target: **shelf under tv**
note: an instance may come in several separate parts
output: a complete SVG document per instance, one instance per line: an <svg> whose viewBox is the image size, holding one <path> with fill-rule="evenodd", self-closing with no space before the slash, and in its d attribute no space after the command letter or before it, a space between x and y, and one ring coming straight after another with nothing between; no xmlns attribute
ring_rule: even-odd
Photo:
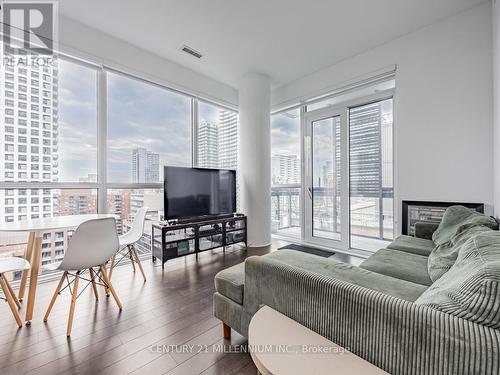
<svg viewBox="0 0 500 375"><path fill-rule="evenodd" d="M187 222L184 221L175 223L161 223L153 224L151 241L152 255L153 262L160 258L163 268L166 261L180 257L195 254L198 258L198 253L222 247L225 252L226 246L238 243L243 243L247 244L247 220L246 216L239 214L233 214L207 218L194 218Z"/></svg>

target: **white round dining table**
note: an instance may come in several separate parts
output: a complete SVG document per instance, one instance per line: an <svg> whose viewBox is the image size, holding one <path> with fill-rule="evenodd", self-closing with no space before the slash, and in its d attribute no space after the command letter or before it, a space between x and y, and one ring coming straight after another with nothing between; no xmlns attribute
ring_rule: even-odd
<svg viewBox="0 0 500 375"><path fill-rule="evenodd" d="M61 229L72 229L89 220L105 218L111 217L118 218L118 215L108 214L84 214L82 215L72 215L51 217L17 221L17 222L0 223L0 232L29 232L28 241L24 257L30 262L31 266L30 270L24 271L21 278L19 293L18 297L21 302L24 297L28 274L30 274L28 298L25 319L26 323L29 325L33 317L33 312L35 301L38 278L41 264L41 257L42 237L44 232Z"/></svg>

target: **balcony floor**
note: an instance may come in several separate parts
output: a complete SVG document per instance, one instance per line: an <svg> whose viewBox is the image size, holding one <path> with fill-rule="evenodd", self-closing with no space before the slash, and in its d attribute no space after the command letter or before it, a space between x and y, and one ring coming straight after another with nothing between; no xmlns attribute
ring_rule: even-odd
<svg viewBox="0 0 500 375"><path fill-rule="evenodd" d="M77 301L72 338L67 339L65 334L69 305L69 293L63 293L56 302L48 323L42 321L44 313L56 285L56 281L39 284L33 322L31 326L25 326L18 330L6 304L0 304L0 374L7 374L120 374L255 374L256 370L248 354L238 353L229 354L216 352L214 345L245 343L245 339L234 332L231 342L222 338L222 325L212 314L212 295L214 291L214 276L218 271L243 261L247 256L265 254L287 243L273 240L273 246L245 252L242 247L229 248L224 256L221 250L200 254L198 262L193 255L167 262L163 273L159 263L155 265L147 258L143 262L148 281L144 285L139 273L133 274L129 264L116 268L112 280L125 309L119 313L114 301L105 297L101 287L99 291L101 299L95 303L91 287L87 288ZM159 353L151 348L157 345L196 345L207 345L208 353L185 352L181 353ZM339 254L337 259L348 262L355 258ZM24 315L24 306L20 313Z"/></svg>
<svg viewBox="0 0 500 375"><path fill-rule="evenodd" d="M364 236L351 235L351 247L355 249L366 250L366 251L375 252L380 249L387 247L391 241L381 240L376 238L372 238ZM299 240L301 236L301 232L300 227L292 227L288 228L280 229L274 234L281 236ZM323 236L321 237L325 238L336 239L331 232L325 231ZM319 231L316 232L320 235Z"/></svg>

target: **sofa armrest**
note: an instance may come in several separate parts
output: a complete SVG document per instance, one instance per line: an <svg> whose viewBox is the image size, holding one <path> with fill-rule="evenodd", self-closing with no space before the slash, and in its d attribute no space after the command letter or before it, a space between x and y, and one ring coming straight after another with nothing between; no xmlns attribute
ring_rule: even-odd
<svg viewBox="0 0 500 375"><path fill-rule="evenodd" d="M491 374L500 372L500 331L476 324L454 316L342 281L263 257L249 257L245 264L245 295L244 308L247 314L253 315L261 305L267 305L381 368L393 375L402 374Z"/></svg>
<svg viewBox="0 0 500 375"><path fill-rule="evenodd" d="M438 223L426 222L416 222L414 226L415 232L415 237L425 239L432 240L432 236L434 232L435 232L439 225Z"/></svg>

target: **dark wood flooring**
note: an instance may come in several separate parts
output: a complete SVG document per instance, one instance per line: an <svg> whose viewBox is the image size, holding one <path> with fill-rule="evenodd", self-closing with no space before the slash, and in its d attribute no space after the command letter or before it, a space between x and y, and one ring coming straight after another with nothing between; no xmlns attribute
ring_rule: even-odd
<svg viewBox="0 0 500 375"><path fill-rule="evenodd" d="M222 352L223 345L236 345L245 343L245 339L234 331L231 340L223 340L221 322L212 316L212 295L214 291L214 276L218 271L241 262L248 256L265 254L286 243L275 241L271 247L248 250L236 246L227 250L224 255L221 250L200 254L198 261L193 256L167 261L164 272L159 265L147 260L142 261L148 280L144 284L139 272L133 273L130 265L125 264L115 270L112 281L124 307L120 313L112 298L105 298L102 288L99 289L100 299L96 304L90 286L78 298L72 336L68 339L65 334L69 305L69 293L63 293L56 302L48 323L43 323L43 315L56 286L56 281L39 284L33 323L18 330L6 304L0 303L0 374L190 374L255 374L256 370L248 354ZM336 258L343 261L357 263L357 259L337 253ZM188 345L182 350L171 351L169 346ZM21 313L24 317L24 305Z"/></svg>

